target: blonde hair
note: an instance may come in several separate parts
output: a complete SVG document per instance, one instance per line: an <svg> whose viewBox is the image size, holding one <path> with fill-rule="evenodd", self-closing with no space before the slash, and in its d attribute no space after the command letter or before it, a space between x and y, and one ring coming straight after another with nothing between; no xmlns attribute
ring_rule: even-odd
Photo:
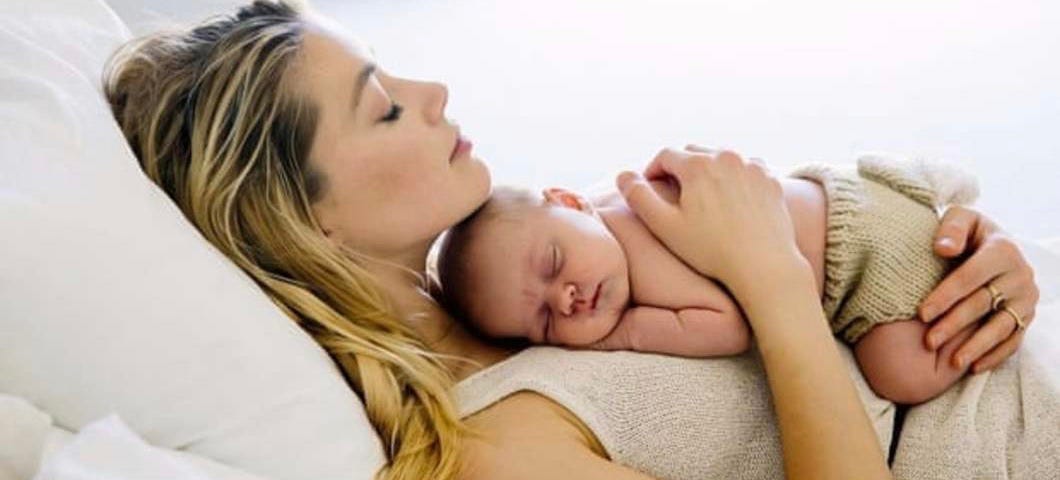
<svg viewBox="0 0 1060 480"><path fill-rule="evenodd" d="M298 60L306 25L302 9L288 3L259 0L238 10L234 15L214 17L189 30L156 33L129 42L112 55L104 71L104 92L115 116L147 176L161 187L212 244L251 276L275 304L325 347L363 402L370 421L381 436L388 462L375 476L382 479L454 478L459 470L460 437L467 432L455 410L449 391L454 378L434 352L392 311L380 286L364 267L353 260L357 253L333 245L322 233L309 208L320 196L321 176L309 167L307 158L319 111L316 106L291 88L292 65Z"/></svg>

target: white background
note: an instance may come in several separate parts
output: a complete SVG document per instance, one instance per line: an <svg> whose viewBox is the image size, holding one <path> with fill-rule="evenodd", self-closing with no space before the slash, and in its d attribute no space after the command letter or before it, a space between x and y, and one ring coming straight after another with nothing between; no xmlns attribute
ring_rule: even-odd
<svg viewBox="0 0 1060 480"><path fill-rule="evenodd" d="M495 183L581 187L606 179L619 168L644 165L660 148L693 142L730 147L746 155L762 157L778 173L801 161L852 162L858 152L873 150L945 158L979 176L982 193L978 205L1014 234L1035 238L1060 236L1060 2L1023 0L995 1L834 1L772 2L759 0L661 1L315 0L312 4L350 29L375 49L378 61L393 74L442 81L450 87L448 114L474 142L476 154L490 162Z"/></svg>

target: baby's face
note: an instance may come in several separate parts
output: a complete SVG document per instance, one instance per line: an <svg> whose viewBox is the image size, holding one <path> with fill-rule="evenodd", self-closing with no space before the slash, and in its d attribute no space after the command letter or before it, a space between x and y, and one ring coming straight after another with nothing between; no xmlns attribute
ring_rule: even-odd
<svg viewBox="0 0 1060 480"><path fill-rule="evenodd" d="M484 226L471 247L477 260L470 275L476 296L470 300L471 315L481 330L494 337L524 337L535 343L577 346L589 344L606 336L618 322L629 301L629 284L626 258L621 246L596 213L562 205L545 205L510 214L504 219L497 219Z"/></svg>

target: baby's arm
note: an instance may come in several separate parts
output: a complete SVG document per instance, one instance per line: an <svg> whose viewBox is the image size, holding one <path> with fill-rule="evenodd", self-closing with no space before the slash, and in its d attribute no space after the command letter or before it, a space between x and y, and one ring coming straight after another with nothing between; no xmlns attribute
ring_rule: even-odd
<svg viewBox="0 0 1060 480"><path fill-rule="evenodd" d="M974 322L944 343L934 352L924 346L925 331L930 327L916 318L877 325L862 336L854 347L855 356L868 383L879 396L900 404L917 404L935 397L947 389L964 375L969 367L956 368L950 361L955 351L980 326Z"/></svg>
<svg viewBox="0 0 1060 480"><path fill-rule="evenodd" d="M590 346L590 348L602 350L631 350L691 357L706 357L738 354L748 350L750 342L750 329L737 311L722 311L697 308L686 308L675 311L663 308L647 306L636 306L628 309L608 336Z"/></svg>

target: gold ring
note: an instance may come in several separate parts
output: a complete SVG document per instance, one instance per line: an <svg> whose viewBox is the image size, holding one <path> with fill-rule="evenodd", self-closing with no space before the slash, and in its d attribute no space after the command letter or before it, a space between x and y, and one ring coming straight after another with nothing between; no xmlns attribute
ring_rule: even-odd
<svg viewBox="0 0 1060 480"><path fill-rule="evenodd" d="M1003 303L1005 299L1004 295L997 290L992 284L993 283L988 282L985 287L988 291L991 296L991 311L997 311L1003 307Z"/></svg>
<svg viewBox="0 0 1060 480"><path fill-rule="evenodd" d="M1007 306L1003 306L1002 309L1003 312L1010 314L1014 320L1016 324L1016 331L1020 331L1025 329L1026 325L1023 320L1021 316L1014 311L1011 307Z"/></svg>

